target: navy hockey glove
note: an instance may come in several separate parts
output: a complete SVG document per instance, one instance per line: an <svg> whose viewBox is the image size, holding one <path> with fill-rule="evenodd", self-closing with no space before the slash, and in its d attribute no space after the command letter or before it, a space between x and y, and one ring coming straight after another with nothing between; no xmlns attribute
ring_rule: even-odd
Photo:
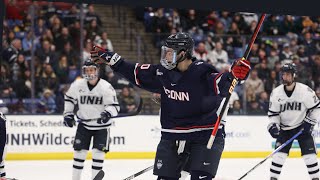
<svg viewBox="0 0 320 180"><path fill-rule="evenodd" d="M121 56L116 53L109 51L98 46L93 46L93 51L89 52L91 53L91 58L93 61L94 62L99 64L100 63L105 63L112 66L113 65L121 59Z"/></svg>
<svg viewBox="0 0 320 180"><path fill-rule="evenodd" d="M111 114L108 112L104 111L100 114L101 116L102 117L98 119L97 123L100 124L104 124L108 123L111 117Z"/></svg>
<svg viewBox="0 0 320 180"><path fill-rule="evenodd" d="M274 123L273 123L268 126L268 130L270 134L273 138L278 138L280 133L280 128L278 124Z"/></svg>
<svg viewBox="0 0 320 180"><path fill-rule="evenodd" d="M231 68L231 72L234 77L238 78L238 80L246 80L248 76L251 69L251 66L249 61L245 59L239 59L235 60L232 64Z"/></svg>
<svg viewBox="0 0 320 180"><path fill-rule="evenodd" d="M68 127L72 127L76 124L74 119L74 115L68 115L64 116L64 125Z"/></svg>
<svg viewBox="0 0 320 180"><path fill-rule="evenodd" d="M303 129L302 133L305 134L311 134L313 130L314 126L315 125L308 122L305 120L304 120L301 126L302 130Z"/></svg>

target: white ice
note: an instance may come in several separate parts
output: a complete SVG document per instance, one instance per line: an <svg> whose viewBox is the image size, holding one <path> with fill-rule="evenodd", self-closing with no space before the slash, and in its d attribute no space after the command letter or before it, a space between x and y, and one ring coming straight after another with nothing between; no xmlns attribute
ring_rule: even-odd
<svg viewBox="0 0 320 180"><path fill-rule="evenodd" d="M37 161L12 161L6 161L7 178L15 178L19 180L71 180L72 162L71 160L56 160L52 161L47 160ZM104 180L121 180L152 165L153 161L152 159L138 160L116 160L106 159L104 165L104 170L106 173ZM216 180L232 180L239 179L244 174L261 161L263 160L262 158L234 159L223 158L221 160ZM280 180L308 180L309 178L306 167L302 158L288 158L283 168L281 175ZM268 159L245 177L244 180L267 180L269 175L269 167L272 159ZM82 180L91 180L91 160L86 160L84 169L82 175ZM154 180L157 178L152 174L152 170L151 170L135 178L134 180Z"/></svg>

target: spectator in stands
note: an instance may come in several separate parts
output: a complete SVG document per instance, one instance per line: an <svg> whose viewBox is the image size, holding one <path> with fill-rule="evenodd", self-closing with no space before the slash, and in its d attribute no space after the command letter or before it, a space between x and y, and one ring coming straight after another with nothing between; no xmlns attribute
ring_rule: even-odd
<svg viewBox="0 0 320 180"><path fill-rule="evenodd" d="M67 78L69 78L69 63L67 59L67 56L65 55L61 55L58 62L56 63L54 67L55 71L56 74L59 79L59 83L64 84L73 82Z"/></svg>
<svg viewBox="0 0 320 180"><path fill-rule="evenodd" d="M80 35L81 35L80 33L82 32L80 28L80 21L76 20L73 25L72 23L69 27L71 39L72 39L73 49L78 52L80 51ZM85 34L84 37L86 36ZM85 32L84 30L83 32Z"/></svg>
<svg viewBox="0 0 320 180"><path fill-rule="evenodd" d="M247 80L246 79L245 87L246 91L248 89L253 89L255 93L255 95L257 95L264 91L264 84L262 80L258 77L258 71L255 69L253 69L249 76Z"/></svg>
<svg viewBox="0 0 320 180"><path fill-rule="evenodd" d="M32 33L33 32L29 31L25 33L27 34L26 35L22 40L22 44L23 54L24 54L27 61L30 60L31 60L31 56L32 44L32 40L33 42L33 50L37 49L36 48L36 44L40 42L36 41L39 39L36 39L32 38Z"/></svg>
<svg viewBox="0 0 320 180"><path fill-rule="evenodd" d="M279 84L280 86L280 83L278 79L277 78L277 74L275 70L271 70L270 72L270 76L266 79L265 86L265 90L270 96L270 94L274 88L276 88Z"/></svg>
<svg viewBox="0 0 320 180"><path fill-rule="evenodd" d="M194 57L195 57L199 60L208 61L208 53L205 47L205 46L204 42L199 42L201 43L198 43L197 47L194 51L194 55L193 53Z"/></svg>
<svg viewBox="0 0 320 180"><path fill-rule="evenodd" d="M89 5L88 6L88 11L85 16L85 24L89 24L92 20L96 20L96 21L99 26L103 26L102 22L99 15L95 12L94 7L94 6L95 5L91 4Z"/></svg>
<svg viewBox="0 0 320 180"><path fill-rule="evenodd" d="M239 96L237 92L235 91L234 90L231 94L229 101L229 107L232 108L233 108L234 102L234 101L238 101L239 100Z"/></svg>
<svg viewBox="0 0 320 180"><path fill-rule="evenodd" d="M285 15L285 17L282 23L281 23L283 31L283 34L286 35L292 36L293 35L289 35L291 34L295 35L301 32L301 28L300 25L294 22L293 16L289 15Z"/></svg>
<svg viewBox="0 0 320 180"><path fill-rule="evenodd" d="M237 29L239 29L239 33L242 34L244 34L245 30L249 27L248 26L243 17L240 13L235 13L232 19L232 24L234 24L233 23L237 25ZM232 26L235 26L233 25L232 25L231 24L231 29L235 29Z"/></svg>
<svg viewBox="0 0 320 180"><path fill-rule="evenodd" d="M52 66L57 60L57 55L53 45L47 40L44 40L41 47L36 49L35 55L38 57L41 63L50 63Z"/></svg>
<svg viewBox="0 0 320 180"><path fill-rule="evenodd" d="M114 49L112 43L112 41L108 38L108 34L105 30L101 35L101 38L102 42L105 42L107 46L106 50L107 49L111 51L115 50Z"/></svg>
<svg viewBox="0 0 320 180"><path fill-rule="evenodd" d="M268 35L283 35L283 30L281 28L281 24L279 20L278 21L278 16L276 15L270 15L264 23L264 25L262 29L264 33L265 32Z"/></svg>
<svg viewBox="0 0 320 180"><path fill-rule="evenodd" d="M5 84L7 85L3 85L1 90L2 90L0 94L1 98L6 98L11 99L16 98L16 94L11 85L9 84Z"/></svg>
<svg viewBox="0 0 320 180"><path fill-rule="evenodd" d="M221 42L216 42L215 45L215 49L212 51L208 53L207 57L212 65L213 65L220 71L225 64L229 64L228 60L229 60L227 52L223 49L223 46Z"/></svg>
<svg viewBox="0 0 320 180"><path fill-rule="evenodd" d="M214 35L215 34L211 32L209 33L208 34L206 38L207 38L205 42L205 46L206 48L209 52L214 50L215 48L215 42L213 41Z"/></svg>
<svg viewBox="0 0 320 180"><path fill-rule="evenodd" d="M267 92L265 91L264 91L259 94L258 104L259 102L259 107L266 113L268 112L269 106L269 97Z"/></svg>
<svg viewBox="0 0 320 180"><path fill-rule="evenodd" d="M320 55L316 55L312 64L314 64L311 67L312 77L315 84L316 89L317 88L320 88Z"/></svg>
<svg viewBox="0 0 320 180"><path fill-rule="evenodd" d="M22 44L20 39L14 39L11 43L9 48L5 49L3 53L2 54L4 62L8 63L9 65L13 65L16 61L19 53L22 53Z"/></svg>
<svg viewBox="0 0 320 180"><path fill-rule="evenodd" d="M51 90L49 89L45 89L42 94L39 101L39 113L51 114L56 112L56 107L55 96Z"/></svg>
<svg viewBox="0 0 320 180"><path fill-rule="evenodd" d="M178 10L174 9L173 10L172 15L171 19L172 17L173 28L177 29L179 31L183 31L183 28L184 30L186 26L185 19L182 18L179 13Z"/></svg>
<svg viewBox="0 0 320 180"><path fill-rule="evenodd" d="M16 102L9 106L9 109L10 113L15 114L30 114L30 112L26 110L25 105L23 101L24 100L20 98L20 100L19 98Z"/></svg>
<svg viewBox="0 0 320 180"><path fill-rule="evenodd" d="M203 30L198 27L195 26L193 27L189 30L189 34L190 34L194 41L194 44L197 46L199 43L204 41L205 39L205 35L203 31Z"/></svg>
<svg viewBox="0 0 320 180"><path fill-rule="evenodd" d="M74 49L72 46L70 41L68 41L63 45L63 49L60 53L60 57L61 55L65 55L67 58L67 59L69 66L75 66L71 68L78 69L79 69L81 65L81 62L79 60L79 55Z"/></svg>
<svg viewBox="0 0 320 180"><path fill-rule="evenodd" d="M206 20L205 21L202 25L202 28L206 34L208 32L212 32L216 31L217 24L219 20L218 17L218 15L216 11L212 11L209 13L210 14L206 16Z"/></svg>
<svg viewBox="0 0 320 180"><path fill-rule="evenodd" d="M65 25L69 25L73 24L77 21L80 20L79 10L77 6L78 6L77 4L73 4L71 8L68 12L64 17L63 20Z"/></svg>
<svg viewBox="0 0 320 180"><path fill-rule="evenodd" d="M31 73L29 69L25 69L24 71L19 73L19 78L12 83L12 87L14 90L17 98L25 99L26 98L30 98L31 96Z"/></svg>
<svg viewBox="0 0 320 180"><path fill-rule="evenodd" d="M232 20L230 13L231 12L226 11L222 11L219 17L220 22L222 22L225 28L225 33L227 33L227 31L230 27Z"/></svg>
<svg viewBox="0 0 320 180"><path fill-rule="evenodd" d="M217 36L223 37L223 35L224 35L226 30L223 23L220 21L219 20L216 24L216 28L215 28L214 32L216 35Z"/></svg>
<svg viewBox="0 0 320 180"><path fill-rule="evenodd" d="M84 44L84 47L82 55L82 60L81 64L87 60L91 57L90 53L92 49L93 45L93 44L92 40L88 39L87 38Z"/></svg>
<svg viewBox="0 0 320 180"><path fill-rule="evenodd" d="M280 54L279 53L279 58L282 63L286 63L286 62L291 61L293 54L291 50L290 51L289 43L285 43L283 46L283 48ZM282 62L283 60L284 62Z"/></svg>
<svg viewBox="0 0 320 180"><path fill-rule="evenodd" d="M297 77L295 77L295 80L298 82L300 82L307 85L312 88L314 88L314 85L312 81L312 75L311 68L307 66L306 66L300 62L300 58L299 57L295 55L292 59L295 64L297 68Z"/></svg>
<svg viewBox="0 0 320 180"><path fill-rule="evenodd" d="M59 37L63 27L63 25L60 18L59 18L57 14L56 14L52 16L49 21L50 28L52 33L54 37L54 41L57 37Z"/></svg>
<svg viewBox="0 0 320 180"><path fill-rule="evenodd" d="M35 36L38 37L42 36L42 35L46 30L47 28L45 24L45 20L42 18L38 18L37 21L37 23L34 29Z"/></svg>
<svg viewBox="0 0 320 180"><path fill-rule="evenodd" d="M253 101L248 104L250 105L248 109L248 114L255 115L262 115L266 114L264 115L268 114L262 109L257 101Z"/></svg>
<svg viewBox="0 0 320 180"><path fill-rule="evenodd" d="M262 60L262 62L256 65L255 69L256 69L258 73L258 77L265 83L270 76L270 70L267 66L267 62L266 60Z"/></svg>
<svg viewBox="0 0 320 180"><path fill-rule="evenodd" d="M242 57L243 53L243 45L241 37L241 32L238 26L238 23L236 22L232 22L229 31L226 33L231 36L232 39L230 40L234 49L234 58L238 58ZM238 15L237 17L239 17Z"/></svg>
<svg viewBox="0 0 320 180"><path fill-rule="evenodd" d="M56 51L60 52L61 51L64 49L64 45L69 42L70 44L72 41L72 39L69 33L69 29L66 27L62 27L61 32L55 39L54 42L55 48L56 46Z"/></svg>
<svg viewBox="0 0 320 180"><path fill-rule="evenodd" d="M303 45L306 47L306 51L305 51L307 56L310 56L316 54L317 51L316 42L314 41L310 32L305 32L307 33L304 33L303 37L304 37L301 43Z"/></svg>
<svg viewBox="0 0 320 180"><path fill-rule="evenodd" d="M249 60L251 64L251 68L253 68L258 64L260 63L259 52L259 45L258 43L254 43L252 46L251 52L250 53L248 57L248 61Z"/></svg>
<svg viewBox="0 0 320 180"><path fill-rule="evenodd" d="M17 81L18 79L22 78L22 75L23 77L25 71L29 68L28 65L28 64L25 59L25 56L22 54L18 54L16 62L15 61L12 67L11 66L12 74L12 79L13 81Z"/></svg>
<svg viewBox="0 0 320 180"><path fill-rule="evenodd" d="M132 94L129 88L130 87L123 87L121 92L119 96L120 112L121 113L129 113L135 111L137 104L137 103L134 96Z"/></svg>
<svg viewBox="0 0 320 180"><path fill-rule="evenodd" d="M302 65L303 64L305 66L311 65L311 61L309 61L309 58L312 58L308 56L306 50L305 52L305 47L304 45L300 45L299 47L298 45L298 49L296 55L299 59Z"/></svg>
<svg viewBox="0 0 320 180"><path fill-rule="evenodd" d="M240 100L235 100L233 103L232 109L231 107L228 112L228 113L232 115L241 115L245 114L243 108L241 106Z"/></svg>
<svg viewBox="0 0 320 180"><path fill-rule="evenodd" d="M194 27L199 27L201 25L201 21L197 15L196 11L193 9L189 9L188 12L187 16L185 20L186 22L186 26L184 30L189 30L193 28Z"/></svg>
<svg viewBox="0 0 320 180"><path fill-rule="evenodd" d="M10 68L7 63L1 63L0 66L0 91L1 91L5 88L9 86L10 86L11 82L12 82L11 77L12 77L11 73ZM0 95L1 97L1 93Z"/></svg>
<svg viewBox="0 0 320 180"><path fill-rule="evenodd" d="M275 66L275 62L279 62L280 58L279 60L279 56L278 53L276 49L272 48L270 51L270 54L267 58L267 67L271 70L272 68L273 70Z"/></svg>
<svg viewBox="0 0 320 180"><path fill-rule="evenodd" d="M87 31L87 38L92 40L96 39L94 38L99 35L100 37L102 33L102 31L101 27L97 24L97 20L93 19L90 23L86 29Z"/></svg>
<svg viewBox="0 0 320 180"><path fill-rule="evenodd" d="M59 83L59 79L58 78L53 70L52 66L50 64L46 63L45 62L44 69L44 70L41 77L39 86L44 90L45 89L49 89L54 91L55 92L58 88Z"/></svg>

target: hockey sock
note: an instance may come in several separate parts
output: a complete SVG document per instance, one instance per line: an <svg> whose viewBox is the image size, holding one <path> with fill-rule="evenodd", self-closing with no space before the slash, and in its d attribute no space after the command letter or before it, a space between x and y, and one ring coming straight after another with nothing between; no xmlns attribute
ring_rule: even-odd
<svg viewBox="0 0 320 180"><path fill-rule="evenodd" d="M319 168L317 159L317 155L313 153L314 154L311 154L303 155L303 158L307 167L308 172L310 176L310 179L317 178L319 178Z"/></svg>
<svg viewBox="0 0 320 180"><path fill-rule="evenodd" d="M191 174L191 180L212 180L213 178L214 177L210 174L206 172L200 171L192 171Z"/></svg>
<svg viewBox="0 0 320 180"><path fill-rule="evenodd" d="M78 151L75 151L74 154L73 169L72 176L72 180L79 180L81 179L81 175L84 165L84 164L86 157L88 151L86 150L82 150Z"/></svg>
<svg viewBox="0 0 320 180"><path fill-rule="evenodd" d="M278 152L274 154L272 158L272 162L270 170L270 177L273 177L278 179L278 177L279 177L283 166L288 155L287 153L279 152Z"/></svg>
<svg viewBox="0 0 320 180"><path fill-rule="evenodd" d="M103 169L103 166L105 154L104 152L94 148L93 150L92 148L92 179L94 179L96 175L97 175L99 171Z"/></svg>
<svg viewBox="0 0 320 180"><path fill-rule="evenodd" d="M5 169L4 170L5 166L4 167L4 162L3 160L0 164L0 177L5 177L6 176Z"/></svg>

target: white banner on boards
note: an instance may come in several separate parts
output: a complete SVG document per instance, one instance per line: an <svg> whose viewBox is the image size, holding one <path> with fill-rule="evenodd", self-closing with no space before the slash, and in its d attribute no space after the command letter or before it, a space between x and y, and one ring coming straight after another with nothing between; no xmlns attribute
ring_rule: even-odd
<svg viewBox="0 0 320 180"><path fill-rule="evenodd" d="M32 152L36 153L45 152L73 152L72 145L76 131L76 127L71 128L63 126L63 117L58 115L7 115L7 147L8 153L25 153ZM110 152L155 152L161 137L159 116L141 115L115 119L115 124L111 128L111 141ZM273 151L274 140L269 134L267 130L267 126L269 122L267 116L228 116L226 126L226 140L224 152L231 152L238 151L248 152ZM317 124L314 131L315 141L320 143L320 131L319 124ZM295 141L293 148L298 149Z"/></svg>

